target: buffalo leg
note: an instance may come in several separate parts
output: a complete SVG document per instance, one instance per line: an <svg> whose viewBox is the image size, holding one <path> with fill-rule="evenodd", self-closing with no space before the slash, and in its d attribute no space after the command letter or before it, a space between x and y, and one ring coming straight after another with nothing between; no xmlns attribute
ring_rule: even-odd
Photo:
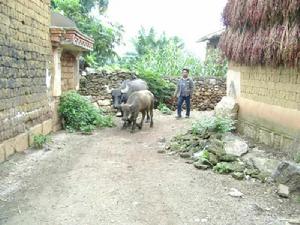
<svg viewBox="0 0 300 225"><path fill-rule="evenodd" d="M128 121L125 121L123 124L122 129L126 129L128 126Z"/></svg>
<svg viewBox="0 0 300 225"><path fill-rule="evenodd" d="M150 126L152 129L153 125L153 113L154 103L153 101L150 107Z"/></svg>
<svg viewBox="0 0 300 225"><path fill-rule="evenodd" d="M146 112L142 112L142 116L141 121L139 125L139 129L142 129L143 124L145 117Z"/></svg>
<svg viewBox="0 0 300 225"><path fill-rule="evenodd" d="M149 111L147 109L147 117L145 123L149 123L150 121Z"/></svg>
<svg viewBox="0 0 300 225"><path fill-rule="evenodd" d="M132 127L131 132L132 134L135 130L136 124L137 115L134 115L132 121L131 120L132 123Z"/></svg>

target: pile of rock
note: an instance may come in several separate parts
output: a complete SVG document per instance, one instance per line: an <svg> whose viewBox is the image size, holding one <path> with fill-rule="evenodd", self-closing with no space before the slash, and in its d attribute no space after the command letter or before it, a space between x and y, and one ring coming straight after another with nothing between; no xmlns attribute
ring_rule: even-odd
<svg viewBox="0 0 300 225"><path fill-rule="evenodd" d="M226 174L231 174L236 179L242 180L243 179L256 178L264 182L269 175L265 171L261 171L249 160L245 160L242 156L247 153L249 148L246 142L239 137L230 133L228 134L211 133L207 132L201 135L195 135L190 131L185 134L174 137L165 149L171 154L179 154L183 158L188 159L188 162L193 164L196 168L205 170L211 168L217 173Z"/></svg>
<svg viewBox="0 0 300 225"><path fill-rule="evenodd" d="M253 145L250 145L236 134L230 133L223 134L215 131L206 129L200 134L196 134L191 130L184 134L176 136L165 146L165 150L160 152L168 152L168 154L177 154L181 157L187 159L187 162L192 164L198 169L205 170L211 168L215 172L223 174L230 174L234 178L240 180L252 178L258 179L263 182L267 180L275 182L279 185L277 193L282 197L289 197L290 192L300 192L300 164L284 161L282 162L274 157L273 155L257 148ZM237 103L231 97L224 97L220 103L215 107L215 116L230 117L235 120L238 109Z"/></svg>
<svg viewBox="0 0 300 225"><path fill-rule="evenodd" d="M202 111L207 110L213 110L216 105L222 98L222 97L226 95L226 82L224 78L199 78L195 79L195 91L192 100L193 109Z"/></svg>

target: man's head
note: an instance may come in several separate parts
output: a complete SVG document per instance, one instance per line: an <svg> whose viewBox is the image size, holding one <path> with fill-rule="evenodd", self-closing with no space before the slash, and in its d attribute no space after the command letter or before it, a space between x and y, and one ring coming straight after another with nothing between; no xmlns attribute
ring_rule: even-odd
<svg viewBox="0 0 300 225"><path fill-rule="evenodd" d="M182 74L183 78L187 78L189 74L189 69L185 68L182 70Z"/></svg>

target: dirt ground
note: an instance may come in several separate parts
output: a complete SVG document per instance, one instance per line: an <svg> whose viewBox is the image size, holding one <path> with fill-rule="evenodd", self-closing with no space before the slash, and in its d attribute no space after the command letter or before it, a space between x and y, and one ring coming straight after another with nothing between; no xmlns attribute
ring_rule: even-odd
<svg viewBox="0 0 300 225"><path fill-rule="evenodd" d="M188 164L177 156L156 153L163 145L161 138L168 140L177 133L184 132L194 120L206 113L192 112L192 119L175 120L174 115L166 116L155 113L154 127L152 130L147 123L142 130L132 134L127 130L120 130L121 123L115 128L99 130L92 135L70 134L63 131L52 135L53 143L47 148L43 150L28 150L21 154L14 155L8 162L0 164L0 224L15 225L106 225L114 224L121 225L186 225L202 224L217 225L240 225L284 225L287 219L294 218L300 215L300 205L296 200L279 198L274 192L275 187L269 184L263 184L258 181L236 181L231 176L215 174L211 171L201 171ZM235 198L228 195L230 188L236 188L245 195L241 198Z"/></svg>

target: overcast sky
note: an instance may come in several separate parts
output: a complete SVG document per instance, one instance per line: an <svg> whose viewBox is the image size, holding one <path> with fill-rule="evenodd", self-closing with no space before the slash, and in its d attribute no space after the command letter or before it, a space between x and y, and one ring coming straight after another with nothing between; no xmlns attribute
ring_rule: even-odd
<svg viewBox="0 0 300 225"><path fill-rule="evenodd" d="M221 14L227 0L210 0L208 1L200 0L127 0L110 0L108 10L106 14L110 21L121 23L125 28L124 39L125 45L116 50L121 54L131 49L130 39L136 35L141 26L143 26L147 29L153 27L160 33L164 31L170 36L176 35L183 39L187 49L201 57L203 57L203 50L204 44L195 43L200 38L208 34L222 29Z"/></svg>

